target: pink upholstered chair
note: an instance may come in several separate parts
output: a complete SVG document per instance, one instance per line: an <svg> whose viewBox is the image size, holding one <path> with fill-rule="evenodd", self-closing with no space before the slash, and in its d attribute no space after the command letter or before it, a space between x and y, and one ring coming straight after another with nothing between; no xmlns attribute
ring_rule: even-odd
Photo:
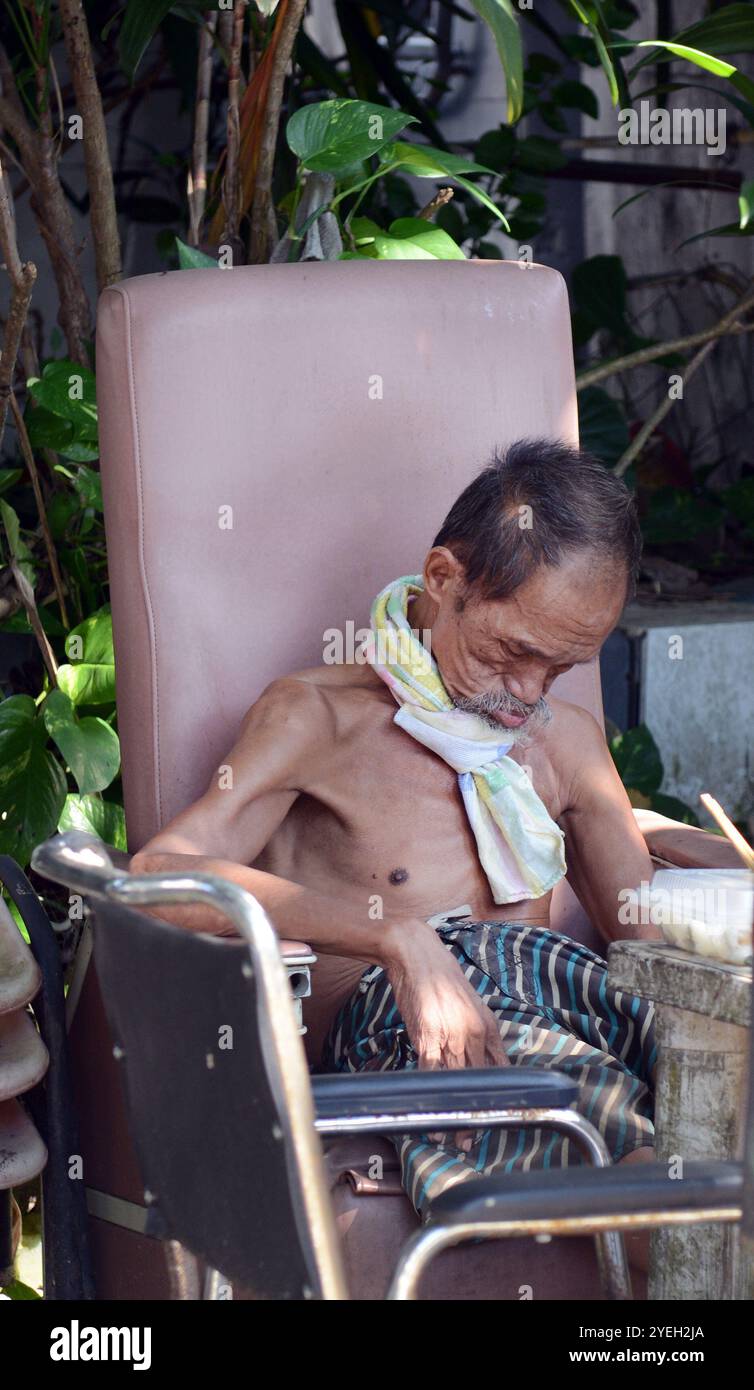
<svg viewBox="0 0 754 1390"><path fill-rule="evenodd" d="M389 578L417 570L447 507L496 447L524 435L578 436L568 301L564 281L554 270L497 262L346 262L177 272L139 277L106 290L100 301L97 336L97 379L129 851L133 852L202 791L231 744L243 714L273 677L321 661L324 630L366 620L370 599ZM144 1205L93 965L88 968L70 1029L100 1297L167 1297L162 1247L143 1234ZM390 1144L369 1137L332 1146L329 1161L349 1275L356 1296L380 1297L415 1216L397 1182L397 1161ZM521 1284L533 1284L537 1297L599 1297L592 1241L569 1238L543 1246L518 1241L446 1252L426 1280L426 1296L519 1298ZM565 881L553 896L551 924L600 950L600 943ZM602 717L598 665L561 676L556 691ZM365 1192L365 1156L379 1152L387 1165L379 1199ZM673 840L673 823L650 817L656 853Z"/></svg>

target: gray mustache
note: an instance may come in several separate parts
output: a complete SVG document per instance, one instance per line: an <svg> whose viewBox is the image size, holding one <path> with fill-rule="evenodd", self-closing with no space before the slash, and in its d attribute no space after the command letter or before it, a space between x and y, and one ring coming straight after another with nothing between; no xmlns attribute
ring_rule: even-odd
<svg viewBox="0 0 754 1390"><path fill-rule="evenodd" d="M454 703L456 707L467 712L484 715L502 712L514 716L520 716L528 719L536 716L538 720L546 718L551 713L543 695L534 705L527 704L503 691L498 693L493 691L474 696L455 698Z"/></svg>

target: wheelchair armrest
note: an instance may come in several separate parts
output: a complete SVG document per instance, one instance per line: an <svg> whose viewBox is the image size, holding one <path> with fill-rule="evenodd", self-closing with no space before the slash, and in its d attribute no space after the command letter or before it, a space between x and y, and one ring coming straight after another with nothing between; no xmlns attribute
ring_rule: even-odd
<svg viewBox="0 0 754 1390"><path fill-rule="evenodd" d="M281 940L280 945L284 963L288 967L313 964L316 959L309 946L303 942L297 941ZM124 871L128 871L133 855L105 843L104 847L114 868Z"/></svg>
<svg viewBox="0 0 754 1390"><path fill-rule="evenodd" d="M602 1216L695 1210L716 1211L740 1207L743 1195L743 1165L732 1161L703 1161L685 1163L682 1179L669 1176L667 1163L638 1163L599 1168L588 1166L569 1166L566 1177L561 1169L547 1169L476 1178L473 1183L462 1182L449 1187L431 1203L428 1220L446 1225L544 1220L555 1222L572 1218L598 1218Z"/></svg>
<svg viewBox="0 0 754 1390"><path fill-rule="evenodd" d="M370 1118L384 1133L386 1120L395 1119L408 1129L422 1131L423 1118L442 1116L450 1128L460 1113L464 1117L463 1128L481 1128L490 1123L491 1116L510 1111L554 1109L565 1110L577 1100L578 1085L563 1073L548 1069L516 1067L432 1071L413 1068L399 1071L320 1074L311 1077L318 1127L324 1131L328 1121L332 1121L340 1134L348 1130L350 1120L355 1130L368 1131Z"/></svg>
<svg viewBox="0 0 754 1390"><path fill-rule="evenodd" d="M634 816L651 855L671 867L721 869L742 868L741 861L733 847L723 836L675 821L650 810L634 809Z"/></svg>

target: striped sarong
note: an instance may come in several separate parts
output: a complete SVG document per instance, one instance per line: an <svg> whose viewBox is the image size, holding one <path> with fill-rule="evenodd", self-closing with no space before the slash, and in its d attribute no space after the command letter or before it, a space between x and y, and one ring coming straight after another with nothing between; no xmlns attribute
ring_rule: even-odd
<svg viewBox="0 0 754 1390"><path fill-rule="evenodd" d="M494 1014L510 1064L555 1069L573 1077L580 1087L577 1108L600 1132L615 1162L636 1148L654 1144L653 1097L656 1060L653 1005L646 1001L608 986L606 960L565 935L523 923L434 920L439 935L456 958L467 980ZM392 1139L400 1157L402 1183L419 1215L426 1215L428 1202L452 1184L484 1175L585 1162L573 1139L545 1128L529 1127L476 1131L470 1153L458 1149L450 1132L432 1140L426 1135L401 1135ZM322 1071L394 1070L418 1064L384 969L370 966L333 1021L323 1047Z"/></svg>

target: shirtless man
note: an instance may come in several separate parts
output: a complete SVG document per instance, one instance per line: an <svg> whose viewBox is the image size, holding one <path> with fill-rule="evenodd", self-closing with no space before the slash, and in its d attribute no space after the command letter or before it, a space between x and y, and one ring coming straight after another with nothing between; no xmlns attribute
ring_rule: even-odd
<svg viewBox="0 0 754 1390"><path fill-rule="evenodd" d="M369 1064L467 1067L543 1061L575 1024L566 1010L553 1032L541 1008L541 977L514 1003L481 997L481 958L448 948L459 938L451 926L444 937L428 919L463 904L471 924L507 923L520 953L523 941L558 953L605 992L604 961L547 929L550 893L501 903L494 900L452 767L395 724L396 698L372 665L349 664L298 671L273 682L249 710L225 763L233 767L232 791L213 781L200 799L173 819L132 859L132 872L198 871L221 875L245 887L263 904L281 938L307 941L319 957L305 1016L310 1061L317 1066L332 1021L372 966L372 995L361 985L361 999L375 1003L374 988L388 989L401 1039L396 1054L394 1026L383 1057L373 1043ZM478 715L512 745L507 756L528 769L533 789L565 837L569 880L605 943L632 935L659 937L658 928L619 926L619 893L653 877L651 860L598 723L583 709L546 694L557 675L593 659L616 624L634 583L640 545L634 510L626 489L597 463L562 444L525 440L491 463L459 497L425 558L421 582L408 611L414 632L431 631L431 654L452 704ZM650 1024L644 1007L642 1037L620 1033L622 1055L634 1054L631 1079L643 1098L617 1160L652 1158ZM602 1084L606 1069L622 1066L596 1031L573 1037L573 1062L595 1061ZM231 931L230 924L205 906L159 909L159 914L195 930ZM359 1041L329 1034L324 1059L326 1069L358 1065ZM411 1156L404 1152L404 1179L419 1210L422 1203L408 1185ZM626 1005L638 1004L625 996L620 1025L633 1028ZM591 1070L592 1119L599 1120ZM481 1155L476 1170L490 1171ZM509 1146L496 1157L510 1161Z"/></svg>

